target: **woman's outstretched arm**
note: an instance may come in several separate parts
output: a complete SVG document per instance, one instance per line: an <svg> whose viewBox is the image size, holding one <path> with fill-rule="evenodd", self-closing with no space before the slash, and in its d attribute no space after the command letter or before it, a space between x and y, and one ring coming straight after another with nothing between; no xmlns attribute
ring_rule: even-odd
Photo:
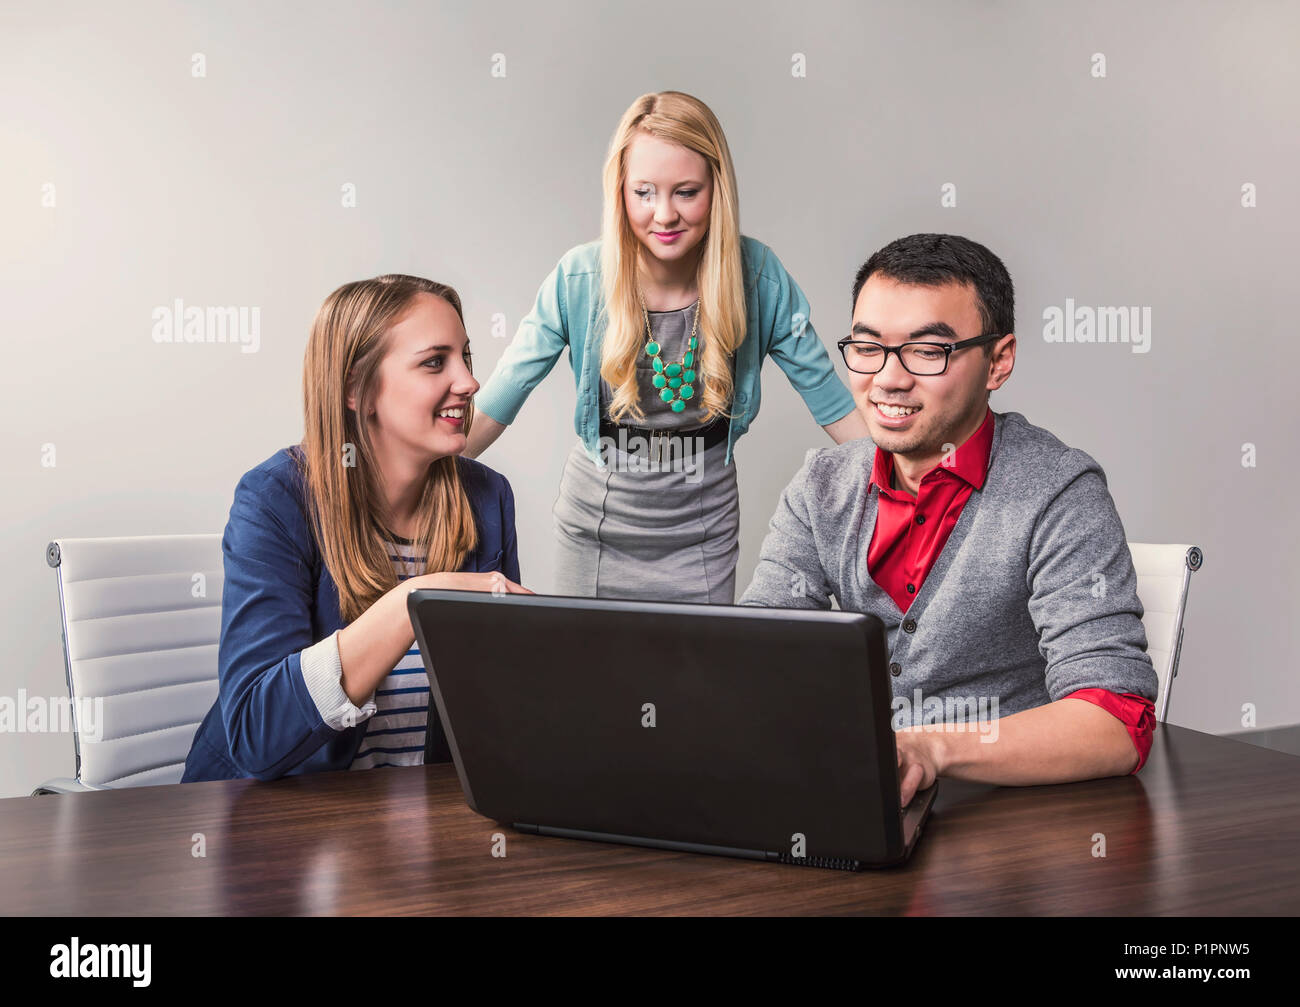
<svg viewBox="0 0 1300 1007"><path fill-rule="evenodd" d="M475 459L499 437L506 428L505 424L500 423L485 413L476 408L471 430L467 439L467 447L463 453L467 458Z"/></svg>
<svg viewBox="0 0 1300 1007"><path fill-rule="evenodd" d="M869 436L869 430L859 409L855 408L840 419L823 426L827 434L838 444L862 438Z"/></svg>

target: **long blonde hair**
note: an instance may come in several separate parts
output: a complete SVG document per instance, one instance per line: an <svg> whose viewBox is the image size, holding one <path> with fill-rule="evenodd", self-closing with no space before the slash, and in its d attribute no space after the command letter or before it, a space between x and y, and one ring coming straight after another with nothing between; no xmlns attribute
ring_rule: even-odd
<svg viewBox="0 0 1300 1007"><path fill-rule="evenodd" d="M365 418L377 392L379 366L389 346L388 330L421 291L447 300L464 323L461 302L454 288L422 278L398 274L389 274L346 284L330 294L317 313L306 348L303 373L304 431L299 464L304 478L316 542L338 591L341 617L345 623L356 619L399 581L382 538L396 537L387 523L382 502L378 469ZM417 509L416 551L426 557L424 572L457 571L479 539L470 502L462 484L456 456L445 456L430 464ZM464 431L468 434L473 418L472 403L465 408ZM346 407L349 390L356 393L356 411Z"/></svg>
<svg viewBox="0 0 1300 1007"><path fill-rule="evenodd" d="M705 158L712 174L712 197L709 222L698 270L699 302L699 348L696 355L697 387L703 387L702 402L705 420L728 414L733 390L732 357L744 339L747 329L736 179L728 146L718 120L704 102L680 91L643 94L625 112L612 139L603 173L604 205L601 248L603 339L600 375L615 391L608 412L617 423L628 413L642 421L636 379L636 362L648 338L638 288L640 243L629 224L623 194L628 147L639 132L685 146Z"/></svg>

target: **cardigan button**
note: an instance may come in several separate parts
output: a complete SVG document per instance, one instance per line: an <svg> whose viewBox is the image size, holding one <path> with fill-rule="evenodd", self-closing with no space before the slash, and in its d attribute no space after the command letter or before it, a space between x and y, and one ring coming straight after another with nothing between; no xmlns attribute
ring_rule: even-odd
<svg viewBox="0 0 1300 1007"><path fill-rule="evenodd" d="M916 590L915 586L910 583L906 585L906 589L909 594L914 594Z"/></svg>
<svg viewBox="0 0 1300 1007"><path fill-rule="evenodd" d="M901 675L901 666L897 663L890 663L890 669L891 675L896 677Z"/></svg>
<svg viewBox="0 0 1300 1007"><path fill-rule="evenodd" d="M906 633L914 633L916 629L916 624L915 620L908 618L903 622L902 627Z"/></svg>

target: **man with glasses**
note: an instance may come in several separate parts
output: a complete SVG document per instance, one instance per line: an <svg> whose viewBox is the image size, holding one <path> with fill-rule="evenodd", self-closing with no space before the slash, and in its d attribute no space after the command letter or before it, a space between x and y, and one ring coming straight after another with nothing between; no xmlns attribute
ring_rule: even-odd
<svg viewBox="0 0 1300 1007"><path fill-rule="evenodd" d="M941 776L1007 785L1047 784L1138 772L1150 748L1157 680L1147 649L1131 554L1103 472L1097 461L1014 412L993 413L988 397L1009 379L1015 362L1014 288L1002 261L985 247L958 235L916 234L895 241L873 254L856 274L851 334L839 343L870 437L808 452L803 465L783 492L742 605L830 609L832 596L842 610L876 614L887 630L902 804Z"/></svg>

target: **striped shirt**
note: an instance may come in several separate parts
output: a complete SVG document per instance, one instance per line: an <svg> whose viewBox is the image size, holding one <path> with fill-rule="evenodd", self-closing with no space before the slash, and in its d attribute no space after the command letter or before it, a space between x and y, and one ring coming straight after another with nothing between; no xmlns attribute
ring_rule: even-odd
<svg viewBox="0 0 1300 1007"><path fill-rule="evenodd" d="M413 645L378 686L374 700L378 711L370 718L362 743L349 767L354 770L394 766L423 765L430 699L429 683L418 645ZM425 558L407 539L387 542L389 554L401 582L422 572Z"/></svg>

